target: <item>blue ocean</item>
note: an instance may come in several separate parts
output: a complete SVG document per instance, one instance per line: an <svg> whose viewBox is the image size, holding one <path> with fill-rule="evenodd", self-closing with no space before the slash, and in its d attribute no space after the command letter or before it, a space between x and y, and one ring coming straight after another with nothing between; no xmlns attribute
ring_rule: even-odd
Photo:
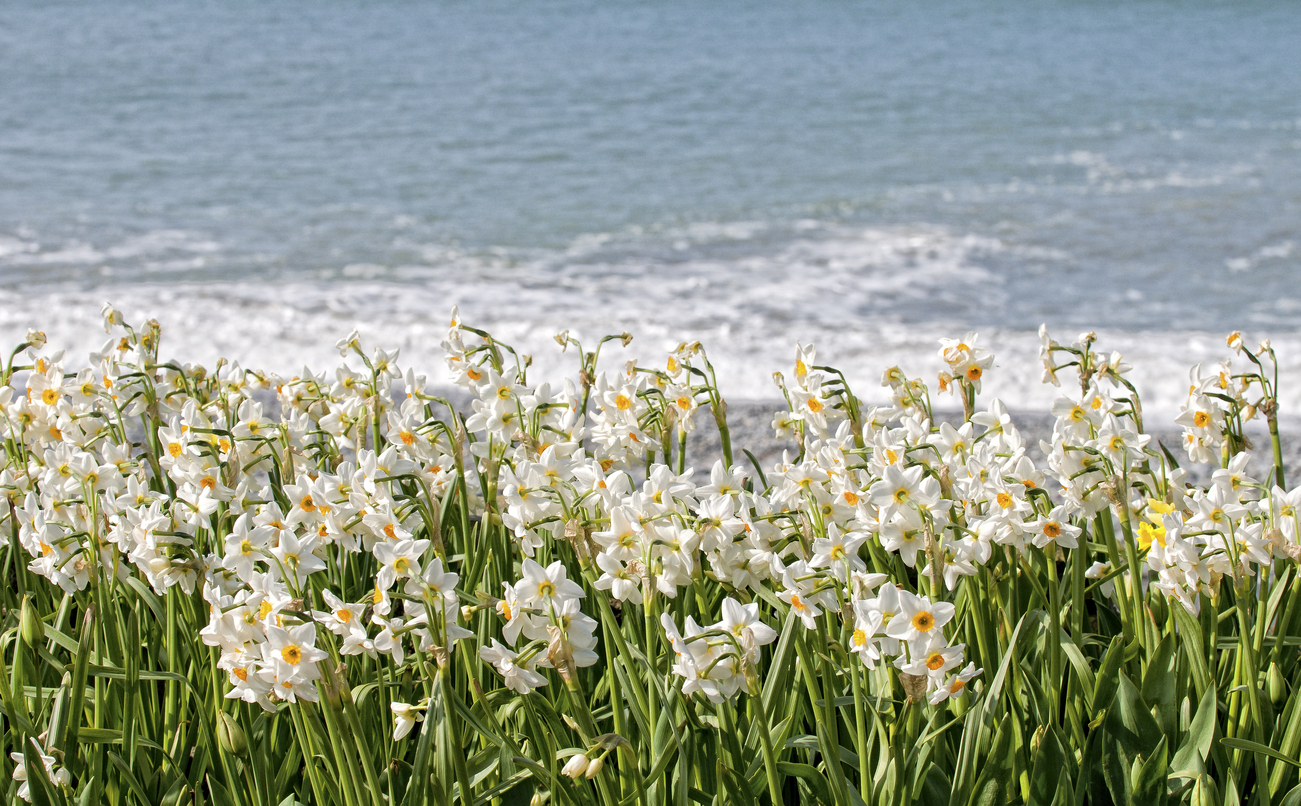
<svg viewBox="0 0 1301 806"><path fill-rule="evenodd" d="M1001 358L988 383L996 393L1035 405L1056 393L1041 387L1035 354L1041 322L1062 342L1093 329L1134 364L1144 392L1160 405L1177 406L1191 363L1222 359L1228 330L1272 339L1285 365L1284 401L1301 399L1301 5L1293 2L688 2L684 0L512 2L6 2L0 6L0 335L15 344L29 326L45 329L75 363L104 338L98 308L109 300L135 318L159 318L167 356L209 364L219 355L286 372L335 364L334 341L356 326L370 345L402 348L402 362L441 380L440 342L451 308L534 355L537 373L573 372L550 336L566 328L589 340L627 330L637 337L625 352L649 362L683 339L703 340L730 396L772 398L771 371L787 368L796 342L812 343L870 393L889 364L932 373L938 337L976 329Z"/></svg>

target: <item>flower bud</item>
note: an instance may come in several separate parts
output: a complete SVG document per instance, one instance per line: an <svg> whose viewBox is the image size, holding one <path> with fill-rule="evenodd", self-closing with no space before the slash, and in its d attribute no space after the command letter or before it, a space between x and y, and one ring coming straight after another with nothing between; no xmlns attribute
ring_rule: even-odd
<svg viewBox="0 0 1301 806"><path fill-rule="evenodd" d="M1288 697L1287 684L1277 663L1273 661L1270 665L1267 676L1267 689L1269 697L1275 707L1281 707Z"/></svg>
<svg viewBox="0 0 1301 806"><path fill-rule="evenodd" d="M585 754L578 754L571 757L562 769L562 774L572 779L576 779L583 775L588 768L589 764L589 760Z"/></svg>
<svg viewBox="0 0 1301 806"><path fill-rule="evenodd" d="M743 661L743 667L747 693L751 696L760 696L762 693L762 685L755 664Z"/></svg>
<svg viewBox="0 0 1301 806"><path fill-rule="evenodd" d="M586 770L585 775L586 779L594 779L602 770L604 762L604 755L592 759Z"/></svg>
<svg viewBox="0 0 1301 806"><path fill-rule="evenodd" d="M24 596L21 603L20 616L20 636L25 644L31 647L43 640L45 635L44 624L37 614L28 596Z"/></svg>
<svg viewBox="0 0 1301 806"><path fill-rule="evenodd" d="M1168 614L1168 604L1165 597L1153 597L1149 603L1149 608L1156 623L1160 624L1165 622Z"/></svg>
<svg viewBox="0 0 1301 806"><path fill-rule="evenodd" d="M248 757L248 745L247 738L243 730L231 716L223 711L218 711L218 717L217 734L220 747L229 754L242 758Z"/></svg>
<svg viewBox="0 0 1301 806"><path fill-rule="evenodd" d="M956 717L962 717L968 710L968 697L952 696L947 699L946 703L948 707L949 712Z"/></svg>
<svg viewBox="0 0 1301 806"><path fill-rule="evenodd" d="M1036 730L1032 737L1031 746L1031 753L1032 757L1038 753L1042 745L1045 734L1045 726L1040 725Z"/></svg>
<svg viewBox="0 0 1301 806"><path fill-rule="evenodd" d="M1201 774L1197 778L1192 791L1190 806L1218 806L1221 802L1217 787L1211 778L1205 774Z"/></svg>

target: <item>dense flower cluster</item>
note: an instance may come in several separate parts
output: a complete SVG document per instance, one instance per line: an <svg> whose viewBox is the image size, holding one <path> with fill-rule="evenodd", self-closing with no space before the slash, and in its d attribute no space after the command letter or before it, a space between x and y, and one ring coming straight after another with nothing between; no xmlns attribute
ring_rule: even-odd
<svg viewBox="0 0 1301 806"><path fill-rule="evenodd" d="M939 388L962 399L962 420L937 420L926 385L893 366L882 375L889 403L865 409L834 370L818 366L815 347L799 345L791 374L775 376L790 409L774 416L773 428L794 446L774 468L733 465L713 372L699 344L683 344L658 364L597 372L597 353L582 353L582 376L556 385L527 381L528 361L453 317L444 345L452 381L471 397L463 419L412 370L400 370L397 352L364 351L355 332L337 344L346 362L332 372L283 378L223 362L214 370L157 362L158 327L133 331L108 307L105 326L119 333L73 375L35 332L22 349L30 366L8 370L0 394L10 461L0 473L29 570L71 594L103 581L142 582L155 592L199 590L209 610L201 635L228 681L225 696L274 710L282 703L318 700L327 658L362 655L433 676L460 640L479 640L472 655L496 670L506 688L522 696L600 662L602 618L644 612L659 629L682 694L721 703L759 692L765 651L788 619L839 646L869 673L866 684L888 692L891 666L911 700L936 705L961 695L982 670L968 656L953 601L991 562L1076 549L1090 521L1112 553L1088 570L1125 607L1144 596L1144 580L1193 613L1227 578L1240 585L1278 559L1301 556L1297 516L1301 495L1248 476L1242 424L1260 411L1275 422L1272 354L1267 344L1252 353L1230 338L1255 371L1193 369L1187 404L1178 419L1189 460L1222 463L1202 490L1149 438L1122 356L1097 352L1091 333L1064 347L1042 332L1046 382L1073 373L1080 389L1055 401L1052 440L1031 447L998 399L978 408L975 398L994 359L973 334L941 342ZM449 555L441 538L449 501L458 501L463 535L474 521L507 534L513 552ZM727 453L699 480L685 465L682 446L702 405L716 412ZM398 740L414 730L430 703L390 703ZM717 597L716 623L700 625L683 599ZM474 584L495 577L500 589L459 589L467 574Z"/></svg>

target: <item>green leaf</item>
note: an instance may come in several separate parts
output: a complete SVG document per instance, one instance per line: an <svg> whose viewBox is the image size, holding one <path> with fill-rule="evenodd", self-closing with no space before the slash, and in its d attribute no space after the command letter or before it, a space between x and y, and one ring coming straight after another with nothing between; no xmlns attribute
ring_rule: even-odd
<svg viewBox="0 0 1301 806"><path fill-rule="evenodd" d="M831 803L832 799L826 779L812 766L806 764L777 761L778 771L785 775L797 777L807 781L814 790L821 803Z"/></svg>
<svg viewBox="0 0 1301 806"><path fill-rule="evenodd" d="M221 783L209 775L208 778L208 792L212 797L212 806L235 806L235 802L228 789L222 787Z"/></svg>
<svg viewBox="0 0 1301 806"><path fill-rule="evenodd" d="M115 752L109 751L107 755L111 763L117 768L123 779L141 804L153 803L153 799L148 794L125 761Z"/></svg>
<svg viewBox="0 0 1301 806"><path fill-rule="evenodd" d="M82 790L77 802L79 806L94 806L102 801L103 795L99 780L92 776L82 784Z"/></svg>
<svg viewBox="0 0 1301 806"><path fill-rule="evenodd" d="M1131 783L1129 778L1130 768L1122 745L1111 733L1104 733L1101 738L1102 769L1104 781L1114 804L1130 804Z"/></svg>
<svg viewBox="0 0 1301 806"><path fill-rule="evenodd" d="M1292 765L1301 768L1301 761L1289 757L1264 745L1244 739L1224 737L1220 739L1220 744L1230 748L1263 754L1275 759Z"/></svg>
<svg viewBox="0 0 1301 806"><path fill-rule="evenodd" d="M93 605L86 609L83 619L79 644L74 661L68 707L67 724L62 748L66 760L74 762L70 765L74 771L79 771L80 766L77 753L79 731L82 719L87 671L92 646L94 642L94 623L95 613Z"/></svg>
<svg viewBox="0 0 1301 806"><path fill-rule="evenodd" d="M1224 806L1240 806L1240 800L1237 786L1235 778L1232 772L1228 772L1225 788Z"/></svg>
<svg viewBox="0 0 1301 806"><path fill-rule="evenodd" d="M1099 785L1099 777L1103 771L1103 740L1108 738L1105 731L1093 730L1086 737L1081 759L1080 769L1076 787L1075 797L1072 806L1083 806L1086 795L1095 791L1101 791L1105 786L1105 779Z"/></svg>
<svg viewBox="0 0 1301 806"><path fill-rule="evenodd" d="M1004 718L996 734L989 754L980 776L977 780L969 803L978 806L1000 806L1007 801L1013 781L1013 756L1011 745L1014 728L1012 724L1012 716L1009 712Z"/></svg>
<svg viewBox="0 0 1301 806"><path fill-rule="evenodd" d="M1139 755L1146 756L1152 752L1163 737L1163 733L1150 713L1139 692L1124 672L1118 672L1119 682L1113 704L1109 709L1104 724L1108 732L1118 740L1130 761Z"/></svg>
<svg viewBox="0 0 1301 806"><path fill-rule="evenodd" d="M357 686L351 690L353 702L359 710L364 706L365 701L371 691L378 689L379 684L374 682L369 682Z"/></svg>
<svg viewBox="0 0 1301 806"><path fill-rule="evenodd" d="M1063 631L1060 637L1060 644L1063 652L1079 679L1081 689L1085 697L1085 713L1093 713L1093 697L1096 686L1096 676L1088 661L1074 641Z"/></svg>
<svg viewBox="0 0 1301 806"><path fill-rule="evenodd" d="M923 781L920 793L917 802L923 806L944 806L948 803L951 784L939 765L933 763L929 766Z"/></svg>
<svg viewBox="0 0 1301 806"><path fill-rule="evenodd" d="M1051 806L1072 806L1075 802L1075 791L1072 786L1070 778L1067 773L1063 768L1059 776L1055 796L1052 802Z"/></svg>
<svg viewBox="0 0 1301 806"><path fill-rule="evenodd" d="M34 806L56 806L56 793L47 776L35 739L29 739L22 745L30 799ZM60 796L58 803L63 802Z"/></svg>
<svg viewBox="0 0 1301 806"><path fill-rule="evenodd" d="M954 783L950 801L951 806L968 802L972 786L970 779L975 775L978 749L983 743L993 718L993 711L998 705L1004 683L1013 659L1017 654L1013 650L1028 619L1042 617L1042 611L1033 611L1022 616L1010 637L997 673L968 717L963 733L954 774Z"/></svg>
<svg viewBox="0 0 1301 806"><path fill-rule="evenodd" d="M62 679L61 684L54 696L48 722L48 727L46 735L46 746L47 752L56 748L62 753L66 726L68 719L68 701L71 685L71 673L64 673Z"/></svg>
<svg viewBox="0 0 1301 806"><path fill-rule="evenodd" d="M1057 732L1052 726L1045 726L1039 749L1034 759L1030 779L1030 794L1029 803L1034 804L1051 804L1059 790L1059 778L1066 776L1069 783L1066 755Z"/></svg>
<svg viewBox="0 0 1301 806"><path fill-rule="evenodd" d="M1168 745L1163 735L1156 750L1144 762L1133 784L1132 802L1149 806L1162 806L1166 798L1168 767Z"/></svg>
<svg viewBox="0 0 1301 806"><path fill-rule="evenodd" d="M523 770L509 777L475 797L474 802L476 806L483 806L494 799L507 793L512 793L512 797L516 794L512 792L515 788L533 777L532 771ZM531 790L525 800L526 801L533 796ZM530 791L533 787L525 787Z"/></svg>
<svg viewBox="0 0 1301 806"><path fill-rule="evenodd" d="M1202 772L1214 739L1218 706L1217 696L1214 687L1208 687L1202 698L1197 711L1189 727L1187 738L1174 756L1171 766L1174 771Z"/></svg>
<svg viewBox="0 0 1301 806"><path fill-rule="evenodd" d="M1280 806L1301 806L1301 785L1298 785L1288 792L1283 799Z"/></svg>
<svg viewBox="0 0 1301 806"><path fill-rule="evenodd" d="M44 625L44 637L71 654L75 655L78 650L78 642L71 637L60 631L51 625Z"/></svg>
<svg viewBox="0 0 1301 806"><path fill-rule="evenodd" d="M1144 702L1150 707L1155 707L1159 715L1164 715L1164 721L1176 723L1161 725L1167 736L1172 736L1177 729L1176 688L1176 646L1174 634L1167 633L1149 659L1147 668L1142 681L1141 691Z"/></svg>
<svg viewBox="0 0 1301 806"><path fill-rule="evenodd" d="M1123 636L1118 635L1113 638L1109 647L1102 659L1101 665L1095 677L1095 684L1092 701L1092 713L1095 717L1110 706L1116 692L1124 653Z"/></svg>
<svg viewBox="0 0 1301 806"><path fill-rule="evenodd" d="M402 802L405 806L414 806L428 802L430 782L429 762L433 749L433 734L437 732L426 723L421 729L411 775ZM520 763L521 759L516 758L515 762Z"/></svg>
<svg viewBox="0 0 1301 806"><path fill-rule="evenodd" d="M87 727L80 727L79 732L80 742L92 744L97 743L105 743L109 744L120 743L122 736L121 730Z"/></svg>
<svg viewBox="0 0 1301 806"><path fill-rule="evenodd" d="M127 585L133 589L140 598L150 609L158 623L165 623L165 612L161 601L151 588L142 580L134 576L128 576L125 581Z"/></svg>
<svg viewBox="0 0 1301 806"><path fill-rule="evenodd" d="M1208 668L1202 644L1203 635L1201 622L1181 606L1171 606L1178 628L1179 637L1184 646L1183 656L1190 661L1189 667L1192 678L1193 686L1196 691L1203 692L1212 686L1211 674Z"/></svg>

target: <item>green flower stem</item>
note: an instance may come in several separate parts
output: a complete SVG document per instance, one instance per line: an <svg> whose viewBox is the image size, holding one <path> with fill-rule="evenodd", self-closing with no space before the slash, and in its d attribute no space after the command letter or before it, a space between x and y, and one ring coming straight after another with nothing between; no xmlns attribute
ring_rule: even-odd
<svg viewBox="0 0 1301 806"><path fill-rule="evenodd" d="M1061 588L1058 581L1055 556L1057 549L1054 544L1050 544L1042 555L1047 570L1049 599L1048 605L1051 628L1051 633L1048 639L1049 669L1049 679L1053 694L1049 716L1050 724L1059 725L1061 716L1060 700L1065 688L1063 684L1064 676L1061 641L1063 636L1061 618Z"/></svg>
<svg viewBox="0 0 1301 806"><path fill-rule="evenodd" d="M1102 537L1107 551L1112 570L1121 568L1121 553L1116 540L1110 517L1110 509L1101 511L1095 518L1095 533ZM1121 622L1126 645L1130 644L1136 639L1135 626L1127 592L1122 580L1117 580L1113 587L1119 607Z"/></svg>
<svg viewBox="0 0 1301 806"><path fill-rule="evenodd" d="M638 665L627 643L621 629L612 629L609 634L614 638L615 645L626 670L630 670L630 674L635 674ZM601 622L611 624L618 624L619 620L615 616L606 596L595 596L601 611ZM641 714L649 714L648 699L648 694L639 687L630 685L628 692L632 695ZM583 573L589 585L593 585L595 580L589 568ZM652 724L651 731L655 730ZM611 672L615 673L612 667Z"/></svg>
<svg viewBox="0 0 1301 806"><path fill-rule="evenodd" d="M1124 540L1124 545L1129 572L1133 609L1133 623L1136 634L1145 649L1155 646L1154 635L1155 630L1146 612L1142 587L1142 579L1143 567L1139 562L1137 554L1137 545L1133 532L1128 501L1122 492L1122 500L1116 504ZM1124 481L1124 490L1129 490L1127 475L1122 477Z"/></svg>
<svg viewBox="0 0 1301 806"><path fill-rule="evenodd" d="M444 717L446 721L446 740L448 744L448 750L452 758L454 771L463 804L470 804L474 801L471 782L459 729L459 718L455 712L455 693L451 679L450 664L442 664L436 672L443 702Z"/></svg>
<svg viewBox="0 0 1301 806"><path fill-rule="evenodd" d="M305 709L292 707L287 709L293 722L294 733L305 761L314 758L317 752L314 742L306 724L304 715ZM323 803L327 801L326 791L319 780L319 774L315 765L311 763L305 763L305 769L313 795L317 802ZM359 806L355 796L346 785L341 788L349 806ZM344 776L343 765L339 765L339 774Z"/></svg>
<svg viewBox="0 0 1301 806"><path fill-rule="evenodd" d="M752 714L752 722L754 717L758 716L758 731L763 755L769 795L773 806L784 806L781 789L781 778L777 765L777 761L772 742L772 723L764 707L762 697L749 697L749 704Z"/></svg>
<svg viewBox="0 0 1301 806"><path fill-rule="evenodd" d="M337 675L332 669L329 674L337 689L343 718L340 722L346 743L345 750L354 751L359 759L366 784L373 806L381 806L379 781L374 769L369 748L366 739L367 735L360 723L356 710L356 706L345 678Z"/></svg>
<svg viewBox="0 0 1301 806"><path fill-rule="evenodd" d="M1286 489L1285 482L1285 474L1280 435L1278 423L1277 404L1276 400L1269 400L1270 405L1267 415L1267 419L1270 435L1274 466L1275 484L1282 489Z"/></svg>
<svg viewBox="0 0 1301 806"><path fill-rule="evenodd" d="M614 733L627 739L628 733L624 712L625 703L621 690L622 686L617 671L612 667L607 670ZM620 800L631 791L636 791L632 771L625 758L625 763L619 765L619 778ZM618 625L603 621L602 625L606 638L607 644L610 643L610 633L614 630L619 629Z"/></svg>
<svg viewBox="0 0 1301 806"><path fill-rule="evenodd" d="M660 628L656 618L659 600L654 590L653 581L648 585L651 589L647 595L643 610L644 648L648 664L645 677L646 689L645 697L647 718L649 729L649 754L646 761L653 767L663 750L659 747L658 728L660 713L660 699L658 695L656 682L660 678L658 632ZM659 780L658 776L648 784L658 790Z"/></svg>
<svg viewBox="0 0 1301 806"><path fill-rule="evenodd" d="M838 722L834 706L834 689L830 684L830 674L823 663L823 675L821 680L814 672L810 659L819 655L816 650L811 651L806 633L802 630L799 634L799 645L796 653L811 705L816 710L818 701L822 702L821 711L816 720L816 735L825 766L827 780L832 792L834 802L839 805L850 803L845 780L841 767L838 737ZM824 626L818 633L821 638L825 630ZM825 656L825 640L822 649Z"/></svg>
<svg viewBox="0 0 1301 806"><path fill-rule="evenodd" d="M565 684L574 713L574 718L578 725L581 739L585 744L592 745L599 733L585 696L576 677L571 676L565 679ZM606 770L602 770L594 779L603 802L608 806L616 806L622 801L610 790L609 777Z"/></svg>
<svg viewBox="0 0 1301 806"><path fill-rule="evenodd" d="M1266 745L1264 714L1260 701L1260 689L1256 672L1259 667L1256 662L1256 655L1251 638L1250 617L1247 607L1246 597L1249 592L1248 586L1244 583L1235 586L1235 607L1238 619L1240 652L1243 660L1242 667L1246 673L1242 682L1246 687L1246 693L1252 724L1252 739L1259 744ZM1255 752L1254 756L1257 778L1261 783L1256 789L1258 802L1263 806L1270 806L1270 795L1268 785L1268 763L1264 754Z"/></svg>
<svg viewBox="0 0 1301 806"><path fill-rule="evenodd" d="M871 797L871 782L867 736L867 723L865 699L862 682L863 668L858 658L851 653L847 659L850 669L855 711L855 747L858 757L860 795L866 803Z"/></svg>

